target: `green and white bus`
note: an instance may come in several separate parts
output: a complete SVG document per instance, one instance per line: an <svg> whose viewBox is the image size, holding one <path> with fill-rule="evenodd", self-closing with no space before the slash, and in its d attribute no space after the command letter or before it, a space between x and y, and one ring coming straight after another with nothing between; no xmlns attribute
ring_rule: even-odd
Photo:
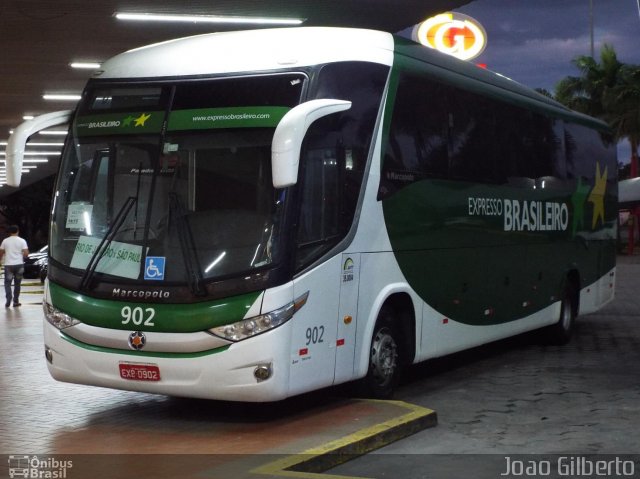
<svg viewBox="0 0 640 479"><path fill-rule="evenodd" d="M18 127L8 147L9 182L19 183L21 156L27 136L55 124L71 123L53 196L48 280L44 300L44 337L48 370L57 380L129 390L223 400L270 401L358 379L373 396L389 397L401 367L542 327L557 343L568 340L577 313L593 312L613 298L616 242L616 156L607 125L573 111L508 79L384 32L334 28L293 28L209 34L162 43L126 52L107 61L89 82L75 111L49 114Z"/></svg>

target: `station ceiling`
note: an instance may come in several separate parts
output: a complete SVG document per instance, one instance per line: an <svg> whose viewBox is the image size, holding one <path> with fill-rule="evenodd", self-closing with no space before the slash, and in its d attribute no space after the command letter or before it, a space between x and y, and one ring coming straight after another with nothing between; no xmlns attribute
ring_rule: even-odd
<svg viewBox="0 0 640 479"><path fill-rule="evenodd" d="M147 23L117 20L113 15L117 12L297 18L304 20L303 26L338 26L368 28L396 32L420 22L432 14L447 11L471 2L472 0L193 0L187 2L175 0L102 0L98 1L78 0L2 0L3 6L0 19L0 142L6 142L10 130L22 122L24 115L38 115L52 111L73 108L73 103L49 101L42 99L43 94L58 93L79 94L91 72L69 68L70 62L101 62L118 53L144 45L181 37L204 33L251 28L255 26L190 23ZM39 163L37 168L22 176L22 188L56 171L58 160L54 155L47 164ZM38 136L38 142L61 142L61 138ZM0 198L17 190L6 185L0 189ZM48 152L52 148L42 147Z"/></svg>

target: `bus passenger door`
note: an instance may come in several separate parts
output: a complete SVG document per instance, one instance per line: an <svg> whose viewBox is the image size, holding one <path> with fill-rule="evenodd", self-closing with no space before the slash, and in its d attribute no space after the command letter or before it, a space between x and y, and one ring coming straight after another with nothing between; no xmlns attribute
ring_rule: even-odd
<svg viewBox="0 0 640 479"><path fill-rule="evenodd" d="M343 254L340 284L340 292L339 311L337 324L336 347L336 358L334 383L338 384L352 379L354 368L358 305L360 262L360 254Z"/></svg>

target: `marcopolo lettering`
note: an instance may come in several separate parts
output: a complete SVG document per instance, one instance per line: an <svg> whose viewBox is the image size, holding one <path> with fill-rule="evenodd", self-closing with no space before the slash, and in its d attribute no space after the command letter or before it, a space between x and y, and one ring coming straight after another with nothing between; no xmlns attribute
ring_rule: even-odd
<svg viewBox="0 0 640 479"><path fill-rule="evenodd" d="M133 290L117 288L113 288L112 293L112 297L121 298L151 299L168 299L170 296L170 292L162 290Z"/></svg>

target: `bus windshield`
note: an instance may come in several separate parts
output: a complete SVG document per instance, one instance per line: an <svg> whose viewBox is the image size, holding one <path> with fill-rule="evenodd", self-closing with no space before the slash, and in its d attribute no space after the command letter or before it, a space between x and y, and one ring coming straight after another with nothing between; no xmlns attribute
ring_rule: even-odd
<svg viewBox="0 0 640 479"><path fill-rule="evenodd" d="M119 87L94 89L80 108L72 129L74 136L64 153L56 192L51 239L51 258L81 276L109 275L118 279L166 281L175 284L197 284L201 281L240 275L278 262L278 243L286 191L273 189L271 170L271 142L276 124L290 108L299 102L304 76L292 74L188 83L154 88Z"/></svg>

